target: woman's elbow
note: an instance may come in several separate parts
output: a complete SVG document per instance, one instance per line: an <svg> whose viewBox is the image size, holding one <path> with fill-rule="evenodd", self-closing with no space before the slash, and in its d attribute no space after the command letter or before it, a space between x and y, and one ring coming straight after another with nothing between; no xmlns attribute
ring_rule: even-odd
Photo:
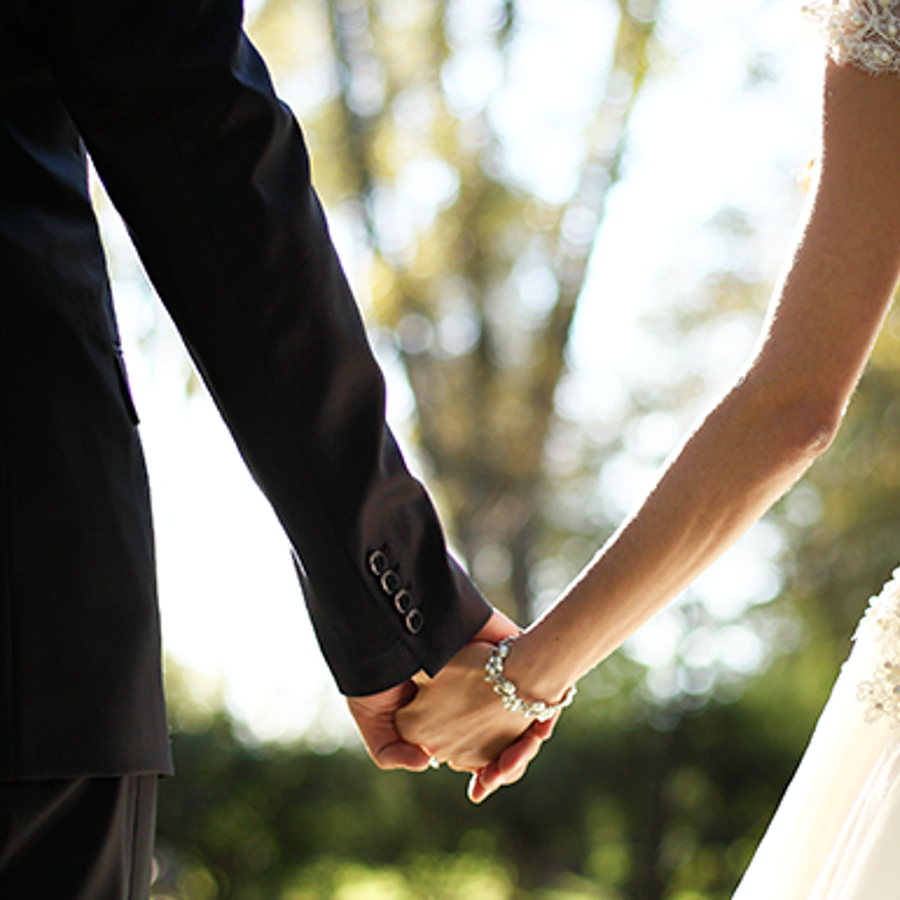
<svg viewBox="0 0 900 900"><path fill-rule="evenodd" d="M811 462L826 451L830 447L838 432L843 418L844 406L834 403L819 401L798 401L784 406L776 412L773 418L772 433L780 436L785 451L799 462L806 461Z"/></svg>

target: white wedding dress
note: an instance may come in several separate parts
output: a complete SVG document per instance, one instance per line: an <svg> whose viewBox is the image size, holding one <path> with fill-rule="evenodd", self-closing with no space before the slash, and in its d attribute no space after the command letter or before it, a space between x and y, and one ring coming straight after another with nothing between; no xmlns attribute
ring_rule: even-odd
<svg viewBox="0 0 900 900"><path fill-rule="evenodd" d="M900 896L900 604L900 568L878 597L873 599L857 631L854 648L839 677L798 770L787 791L766 834L734 896L734 900L898 900Z"/></svg>
<svg viewBox="0 0 900 900"><path fill-rule="evenodd" d="M870 604L855 636L854 648L842 670L800 765L732 900L900 900L900 568ZM900 0L808 0L803 11L822 36L832 59L840 65L853 65L875 76L896 77L900 72Z"/></svg>

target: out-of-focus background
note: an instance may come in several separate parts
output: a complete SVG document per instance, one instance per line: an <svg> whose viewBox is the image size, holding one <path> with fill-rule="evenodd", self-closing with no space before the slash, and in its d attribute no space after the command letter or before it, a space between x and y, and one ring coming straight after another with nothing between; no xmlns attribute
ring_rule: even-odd
<svg viewBox="0 0 900 900"><path fill-rule="evenodd" d="M492 601L525 624L547 606L641 497L664 457L745 362L796 226L814 147L820 55L794 0L258 0L247 8L248 28L268 60L282 96L302 121L334 235L389 380L389 418L439 506L455 549ZM130 249L127 233L97 189L130 374L142 419L154 499L177 777L163 784L156 897L161 900L712 900L729 896L797 761L865 603L900 559L900 318L890 321L837 443L804 481L711 572L590 676L525 781L476 809L464 800L465 779L450 772L380 773L367 761L315 645L281 532L247 474Z"/></svg>

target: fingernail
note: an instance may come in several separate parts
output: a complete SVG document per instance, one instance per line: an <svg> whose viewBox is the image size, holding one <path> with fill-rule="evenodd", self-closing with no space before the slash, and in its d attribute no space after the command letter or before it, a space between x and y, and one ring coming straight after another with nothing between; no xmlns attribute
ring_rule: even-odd
<svg viewBox="0 0 900 900"><path fill-rule="evenodd" d="M470 779L467 790L467 794L469 801L475 804L480 803L482 798L476 798L475 791L479 785L479 777L477 773L474 773Z"/></svg>

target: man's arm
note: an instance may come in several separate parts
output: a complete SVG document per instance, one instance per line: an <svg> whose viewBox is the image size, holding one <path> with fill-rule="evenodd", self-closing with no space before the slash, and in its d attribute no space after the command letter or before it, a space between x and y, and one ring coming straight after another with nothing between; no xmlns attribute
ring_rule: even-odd
<svg viewBox="0 0 900 900"><path fill-rule="evenodd" d="M257 482L271 502L292 543L317 638L341 691L352 697L378 695L356 719L382 764L419 766L422 751L401 744L386 752L382 734L387 712L406 700L415 673L436 674L488 621L491 609L447 551L441 526L427 493L408 471L384 417L384 385L310 181L309 162L298 124L275 95L264 64L241 30L242 5L236 0L57 0L41 6L43 45L65 102L161 296Z"/></svg>
<svg viewBox="0 0 900 900"><path fill-rule="evenodd" d="M115 204L128 225L150 277L173 318L257 482L272 503L302 563L309 607L321 645L341 690L352 696L382 691L408 680L417 671L437 672L483 625L491 611L472 584L449 557L440 524L426 492L407 470L384 418L384 386L310 182L308 158L297 123L275 96L264 65L241 31L241 4L235 0L60 0L42 5L44 53L52 62L58 86Z"/></svg>

